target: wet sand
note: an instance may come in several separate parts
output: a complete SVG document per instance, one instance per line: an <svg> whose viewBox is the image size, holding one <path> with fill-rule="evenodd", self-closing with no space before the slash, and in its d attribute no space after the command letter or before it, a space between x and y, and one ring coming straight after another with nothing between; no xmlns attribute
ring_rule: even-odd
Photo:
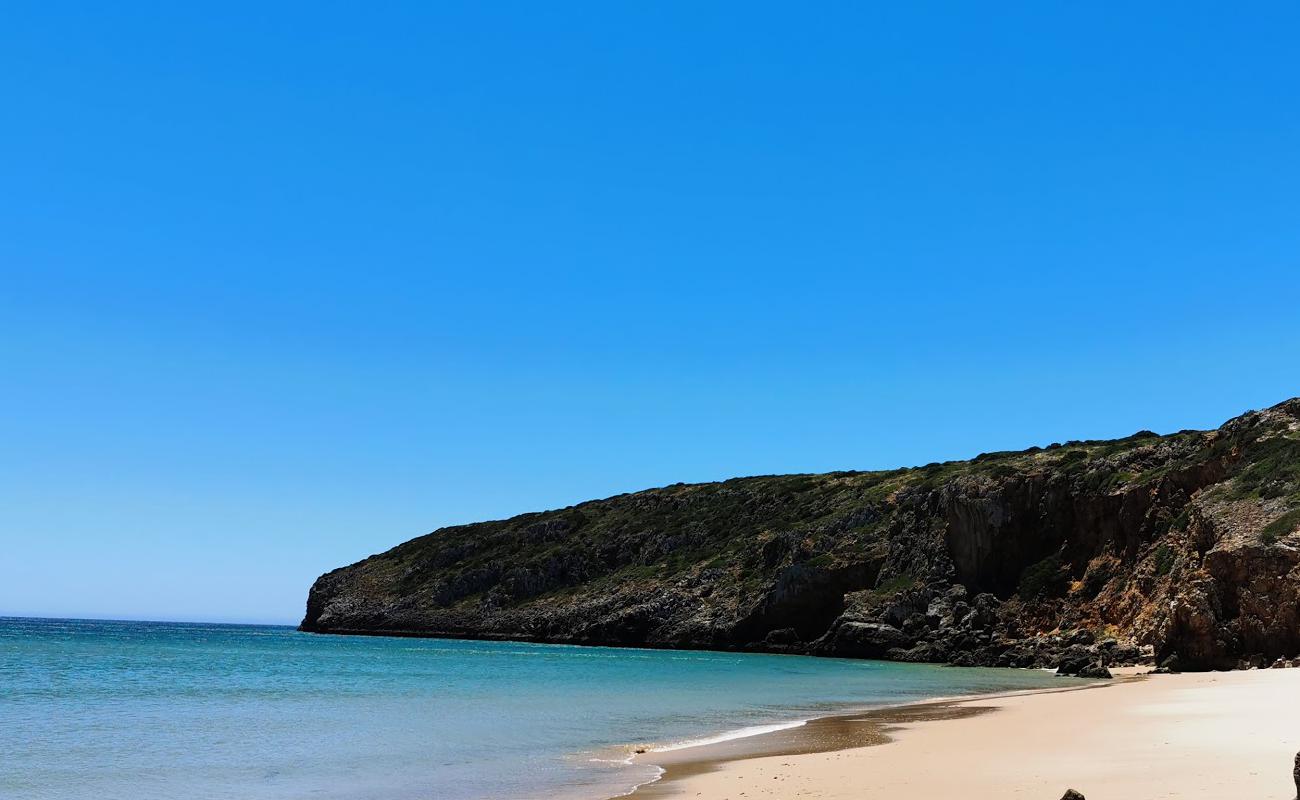
<svg viewBox="0 0 1300 800"><path fill-rule="evenodd" d="M798 728L665 753L645 753L636 759L664 767L664 777L631 795L636 800L664 798L879 800L1058 798L1071 787L1093 800L1151 800L1165 798L1290 800L1296 796L1290 768L1300 744L1300 669L1130 677L1096 686L931 703L818 719Z"/></svg>

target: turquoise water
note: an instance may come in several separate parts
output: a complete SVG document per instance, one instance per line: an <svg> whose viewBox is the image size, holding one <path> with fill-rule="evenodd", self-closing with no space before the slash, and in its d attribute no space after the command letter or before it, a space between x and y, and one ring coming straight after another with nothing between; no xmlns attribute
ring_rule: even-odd
<svg viewBox="0 0 1300 800"><path fill-rule="evenodd" d="M0 796L8 800L91 798L95 800L204 799L463 800L608 797L653 776L652 769L623 765L619 746L632 742L677 743L747 727L789 722L843 709L950 695L1060 684L1044 672L972 669L805 657L412 639L310 635L279 627L0 618Z"/></svg>

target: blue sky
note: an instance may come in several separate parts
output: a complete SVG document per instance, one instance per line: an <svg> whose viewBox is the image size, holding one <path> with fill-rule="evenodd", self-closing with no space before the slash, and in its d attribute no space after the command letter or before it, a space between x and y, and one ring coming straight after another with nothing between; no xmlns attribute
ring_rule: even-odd
<svg viewBox="0 0 1300 800"><path fill-rule="evenodd" d="M0 29L0 366L0 613L295 622L315 575L445 524L495 518L656 485L762 473L887 468L1063 440L1215 426L1231 415L1300 394L1300 70L1296 5L1127 4L738 4L483 3L6 4Z"/></svg>

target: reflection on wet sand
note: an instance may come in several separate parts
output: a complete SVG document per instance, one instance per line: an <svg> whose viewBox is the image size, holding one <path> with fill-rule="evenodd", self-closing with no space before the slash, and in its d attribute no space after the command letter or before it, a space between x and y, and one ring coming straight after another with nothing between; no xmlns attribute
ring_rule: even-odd
<svg viewBox="0 0 1300 800"><path fill-rule="evenodd" d="M665 752L650 752L636 756L638 762L655 764L665 769L660 781L643 786L634 793L634 798L668 797L672 790L671 783L687 776L713 771L722 763L760 757L827 752L886 743L897 726L910 723L966 718L992 711L994 707L957 706L954 700L874 710L814 719L801 726L765 734Z"/></svg>

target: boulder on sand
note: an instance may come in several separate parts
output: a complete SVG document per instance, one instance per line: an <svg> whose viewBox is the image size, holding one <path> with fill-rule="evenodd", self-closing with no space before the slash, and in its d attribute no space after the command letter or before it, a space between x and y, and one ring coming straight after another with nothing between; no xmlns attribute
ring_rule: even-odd
<svg viewBox="0 0 1300 800"><path fill-rule="evenodd" d="M1298 752L1295 758L1293 770L1293 778L1297 788L1297 800L1300 800L1300 752Z"/></svg>

